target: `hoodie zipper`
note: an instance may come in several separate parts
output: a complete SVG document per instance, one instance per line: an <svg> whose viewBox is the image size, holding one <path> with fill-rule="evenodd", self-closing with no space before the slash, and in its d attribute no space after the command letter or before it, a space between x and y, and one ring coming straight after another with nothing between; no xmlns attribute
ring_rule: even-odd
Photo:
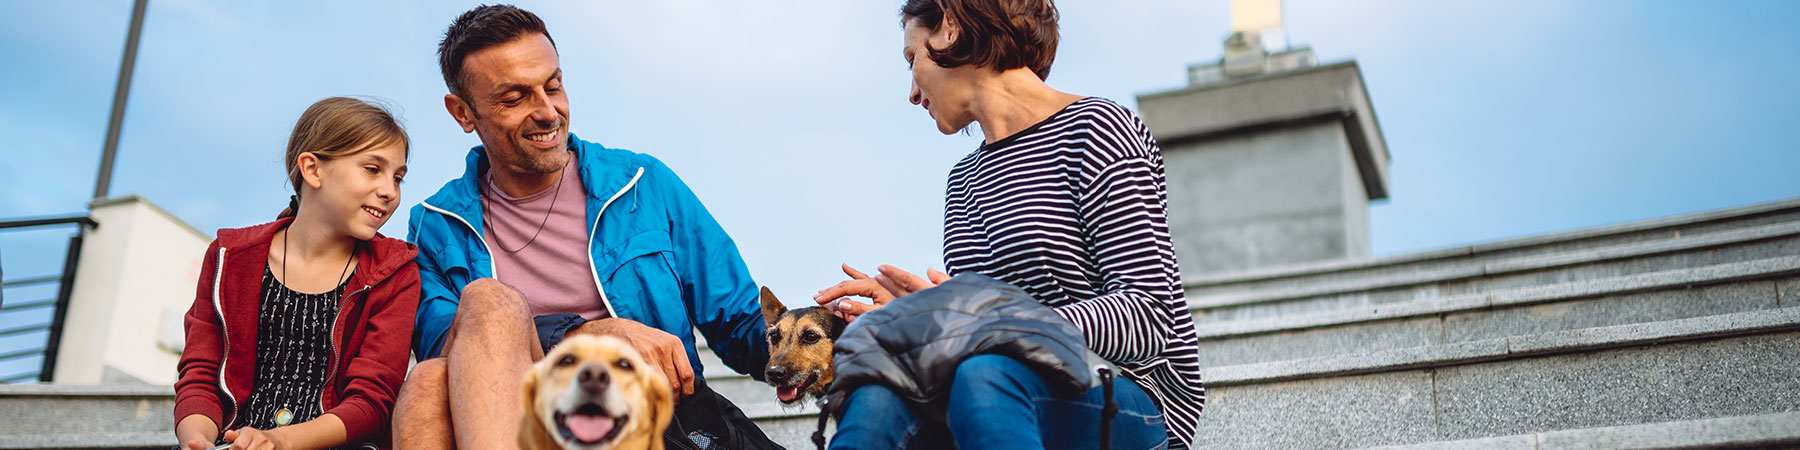
<svg viewBox="0 0 1800 450"><path fill-rule="evenodd" d="M362 288L341 297L332 325L330 342L331 346L331 352L328 356L328 370L327 375L320 387L319 400L322 413L330 408L326 404L326 390L331 387L338 367L336 362L339 353L338 346L338 331L345 307L353 297L371 289L371 285L365 284Z"/></svg>
<svg viewBox="0 0 1800 450"><path fill-rule="evenodd" d="M616 318L620 317L616 312L608 299L600 281L592 256L594 237L606 209L616 200L634 187L644 173L644 169L640 167L628 183L601 205L600 210L596 213L595 222L590 231L588 241L587 250L590 260L590 268L598 294L610 317Z"/></svg>
<svg viewBox="0 0 1800 450"><path fill-rule="evenodd" d="M227 323L223 310L220 292L223 270L225 266L225 256L228 249L222 246L218 251L215 269L212 298L215 307L215 311L219 317L220 328L223 344L221 351L219 372L217 379L219 387L229 401L231 413L225 422L225 429L230 429L235 422L237 410L237 402L226 382L226 366L230 350Z"/></svg>

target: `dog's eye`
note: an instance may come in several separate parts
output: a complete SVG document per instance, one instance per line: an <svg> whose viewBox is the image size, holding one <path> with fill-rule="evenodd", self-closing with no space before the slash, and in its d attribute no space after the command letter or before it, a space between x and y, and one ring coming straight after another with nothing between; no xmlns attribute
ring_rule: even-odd
<svg viewBox="0 0 1800 450"><path fill-rule="evenodd" d="M769 332L768 335L769 342L772 344L780 342L781 338L780 333L776 332Z"/></svg>
<svg viewBox="0 0 1800 450"><path fill-rule="evenodd" d="M556 362L556 366L569 366L573 365L577 363L577 359L572 355L565 355Z"/></svg>
<svg viewBox="0 0 1800 450"><path fill-rule="evenodd" d="M622 370L633 370L633 365L629 360L625 359L620 359L615 362L616 367Z"/></svg>
<svg viewBox="0 0 1800 450"><path fill-rule="evenodd" d="M813 344L820 340L821 336L816 333L808 332L801 335L801 342L808 345Z"/></svg>

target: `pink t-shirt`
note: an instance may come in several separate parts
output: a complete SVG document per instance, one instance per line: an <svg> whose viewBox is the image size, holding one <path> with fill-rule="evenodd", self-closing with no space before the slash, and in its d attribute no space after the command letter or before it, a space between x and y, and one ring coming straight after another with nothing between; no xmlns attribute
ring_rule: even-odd
<svg viewBox="0 0 1800 450"><path fill-rule="evenodd" d="M484 178L485 228L484 235L496 266L496 278L522 292L535 315L574 313L591 320L608 316L592 275L586 219L586 193L578 174L577 159L572 153L559 181L543 191L523 197L510 197L493 184L491 173Z"/></svg>

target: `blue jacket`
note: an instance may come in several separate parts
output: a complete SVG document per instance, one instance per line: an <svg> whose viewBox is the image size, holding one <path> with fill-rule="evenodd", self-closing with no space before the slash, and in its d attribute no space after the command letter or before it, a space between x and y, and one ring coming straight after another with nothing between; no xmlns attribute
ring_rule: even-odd
<svg viewBox="0 0 1800 450"><path fill-rule="evenodd" d="M578 174L586 192L591 272L610 316L629 319L669 332L683 341L696 374L703 372L695 348L694 330L704 334L710 346L728 367L760 379L768 357L765 322L759 312L759 291L731 239L690 190L667 166L651 156L581 141L571 133L568 142L579 162ZM478 145L467 154L467 171L411 210L408 239L418 245L421 292L413 348L420 360L438 356L455 313L462 288L475 279L493 277L503 282L520 274L496 274L487 244L483 239L483 215L477 187L488 166L484 147Z"/></svg>

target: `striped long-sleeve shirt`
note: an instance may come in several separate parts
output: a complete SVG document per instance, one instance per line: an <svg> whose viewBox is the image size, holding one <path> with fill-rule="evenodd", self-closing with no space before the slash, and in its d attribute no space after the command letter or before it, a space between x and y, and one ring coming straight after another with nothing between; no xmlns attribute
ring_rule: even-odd
<svg viewBox="0 0 1800 450"><path fill-rule="evenodd" d="M997 278L1021 287L1080 328L1090 348L1122 369L1124 376L1149 391L1165 414L1173 448L1191 447L1204 399L1194 325L1187 309L1166 216L1166 185L1160 148L1138 116L1108 99L1088 98L1076 102L1039 123L999 141L985 144L961 160L950 172L945 213L944 261L951 274L967 271Z"/></svg>

